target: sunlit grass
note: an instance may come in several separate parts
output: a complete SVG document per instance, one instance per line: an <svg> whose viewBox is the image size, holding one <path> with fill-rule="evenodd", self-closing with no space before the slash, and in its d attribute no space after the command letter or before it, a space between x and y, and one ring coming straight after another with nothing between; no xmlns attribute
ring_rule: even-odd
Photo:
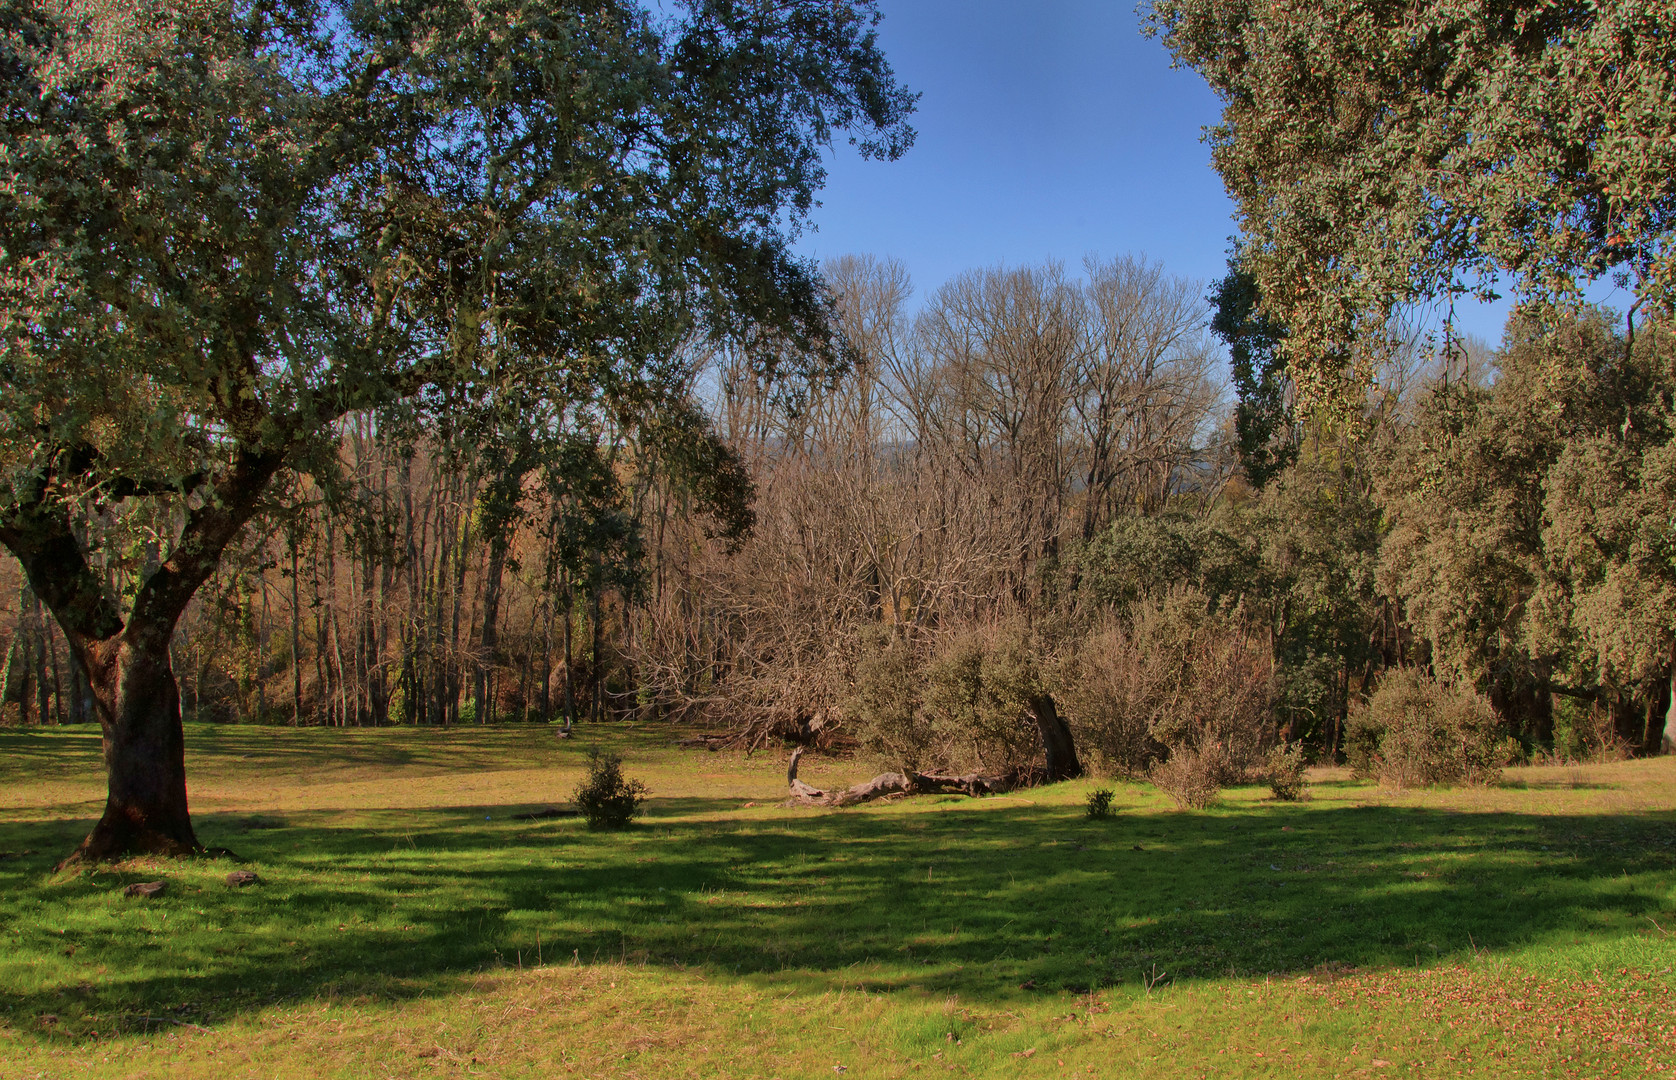
<svg viewBox="0 0 1676 1080"><path fill-rule="evenodd" d="M51 864L83 835L100 807L97 738L85 732L0 732L0 1075L667 1075L722 1076L901 1075L950 1067L977 1075L1341 1075L1365 1068L1445 1075L1671 1075L1676 1066L1676 1015L1671 1012L1676 902L1676 760L1512 771L1498 789L1395 793L1319 772L1309 803L1275 804L1261 788L1236 789L1206 813L1178 813L1147 786L1117 783L1112 819L1084 817L1085 782L976 801L938 796L839 812L782 808L784 757L676 749L667 729L606 727L560 742L545 729L321 731L205 726L189 730L189 768L200 839L243 858L130 864L94 873L54 874ZM623 834L589 833L576 818L515 818L568 800L592 743L615 747L653 792L645 821ZM861 779L865 764L819 757L802 774L818 784ZM124 884L159 878L170 888L152 901L123 897ZM255 869L263 883L234 890L223 879L234 868Z"/></svg>

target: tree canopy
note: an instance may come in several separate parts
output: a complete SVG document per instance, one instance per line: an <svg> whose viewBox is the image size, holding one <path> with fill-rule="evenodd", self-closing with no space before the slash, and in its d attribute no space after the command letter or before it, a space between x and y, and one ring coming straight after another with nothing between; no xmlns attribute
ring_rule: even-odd
<svg viewBox="0 0 1676 1080"><path fill-rule="evenodd" d="M1285 327L1289 371L1305 404L1354 401L1342 380L1379 340L1395 307L1418 300L1490 294L1504 278L1525 296L1574 301L1587 283L1611 274L1632 288L1637 302L1668 313L1676 302L1676 43L1669 32L1676 10L1667 2L1550 3L1545 0L1501 0L1487 4L1287 0L1155 0L1147 18L1180 63L1201 73L1224 102L1221 122L1208 131L1216 166L1235 201L1245 241L1241 263L1254 279L1265 311Z"/></svg>
<svg viewBox="0 0 1676 1080"><path fill-rule="evenodd" d="M180 722L165 648L175 620L283 470L328 467L341 417L409 400L450 414L528 409L531 428L597 420L648 427L676 462L713 474L728 458L669 376L671 356L692 337L787 340L816 356L830 350L828 308L815 269L789 252L823 179L822 153L843 132L867 155L892 158L910 145L912 97L897 84L875 41L873 3L696 1L652 12L629 0L18 0L0 14L0 533L93 677L112 773L112 800L91 851L193 846L178 760ZM83 524L122 500L158 498L169 509L128 604L114 594ZM739 511L738 482L708 485L721 509ZM124 781L125 760L149 763Z"/></svg>

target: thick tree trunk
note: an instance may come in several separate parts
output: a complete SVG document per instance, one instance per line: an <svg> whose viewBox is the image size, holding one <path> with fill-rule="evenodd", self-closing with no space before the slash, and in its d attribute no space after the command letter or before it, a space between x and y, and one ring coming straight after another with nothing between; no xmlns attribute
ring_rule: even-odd
<svg viewBox="0 0 1676 1080"><path fill-rule="evenodd" d="M1073 779L1083 775L1083 769L1075 749L1073 736L1068 726L1058 714L1055 702L1051 695L1045 693L1030 700L1029 712L1039 731L1046 760L1046 770L1049 781L1059 781Z"/></svg>
<svg viewBox="0 0 1676 1080"><path fill-rule="evenodd" d="M134 854L182 855L202 851L191 824L186 791L183 732L177 684L169 659L167 632L113 641L112 656L90 679L103 733L104 756L108 775L108 799L102 818L66 863L107 860Z"/></svg>
<svg viewBox="0 0 1676 1080"><path fill-rule="evenodd" d="M72 529L67 502L48 498L44 479L0 518L0 542L18 558L35 593L47 604L85 668L102 731L108 783L107 808L92 832L66 862L116 859L129 854L185 854L202 850L192 828L187 801L180 703L169 646L175 625L194 593L214 571L224 549L254 513L263 491L283 461L284 450L239 450L225 471L214 478L214 494L189 510L171 556L146 573L125 619ZM194 491L206 478L184 478L173 490Z"/></svg>

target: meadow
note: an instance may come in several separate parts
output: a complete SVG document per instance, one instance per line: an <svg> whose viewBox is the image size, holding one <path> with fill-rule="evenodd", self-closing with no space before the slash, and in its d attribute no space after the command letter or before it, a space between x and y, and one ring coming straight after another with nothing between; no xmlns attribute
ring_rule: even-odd
<svg viewBox="0 0 1676 1080"><path fill-rule="evenodd" d="M1309 802L1275 803L1264 788L1233 788L1209 811L1179 812L1148 785L1087 780L987 798L927 797L838 811L782 807L785 756L678 748L667 727L593 726L562 742L544 728L312 729L188 725L188 766L199 839L224 854L188 861L137 860L96 870L54 871L103 805L98 739L91 729L0 730L0 1077L399 1076L849 1077L966 1076L1676 1076L1676 758L1509 770L1496 788L1392 793L1334 770L1316 770ZM576 816L528 817L566 806L592 745L615 749L652 791L644 819L623 833L591 833ZM823 756L805 759L801 776L821 787L866 778L868 762ZM1088 819L1084 799L1098 785L1116 790L1112 818ZM124 896L127 884L167 881L151 899ZM235 889L226 876L253 869L260 883Z"/></svg>

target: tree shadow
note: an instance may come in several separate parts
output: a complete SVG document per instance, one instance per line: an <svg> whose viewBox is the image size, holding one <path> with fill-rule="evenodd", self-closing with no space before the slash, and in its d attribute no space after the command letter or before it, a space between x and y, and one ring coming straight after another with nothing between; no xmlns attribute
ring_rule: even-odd
<svg viewBox="0 0 1676 1080"><path fill-rule="evenodd" d="M332 826L330 815L204 815L199 835L249 858L264 884L236 890L221 882L230 862L142 866L115 873L51 877L45 865L81 823L0 823L0 850L47 853L0 861L1 908L13 933L0 1004L16 1031L34 1031L40 1015L134 1017L167 1015L209 1022L280 1000L362 994L393 998L446 991L471 973L514 963L623 961L794 982L806 988L926 989L1002 1000L1024 986L1072 991L1133 982L1146 970L1181 979L1425 963L1460 954L1625 937L1659 913L1676 859L1676 814L1657 813L1561 817L1384 806L1312 808L1278 804L1088 820L1079 806L1035 806L984 800L762 816L728 813L738 800L660 799L647 821L621 833L589 833L577 819L509 820L519 806L382 811L354 827ZM119 887L149 875L171 878L171 890L151 902L123 899Z"/></svg>

